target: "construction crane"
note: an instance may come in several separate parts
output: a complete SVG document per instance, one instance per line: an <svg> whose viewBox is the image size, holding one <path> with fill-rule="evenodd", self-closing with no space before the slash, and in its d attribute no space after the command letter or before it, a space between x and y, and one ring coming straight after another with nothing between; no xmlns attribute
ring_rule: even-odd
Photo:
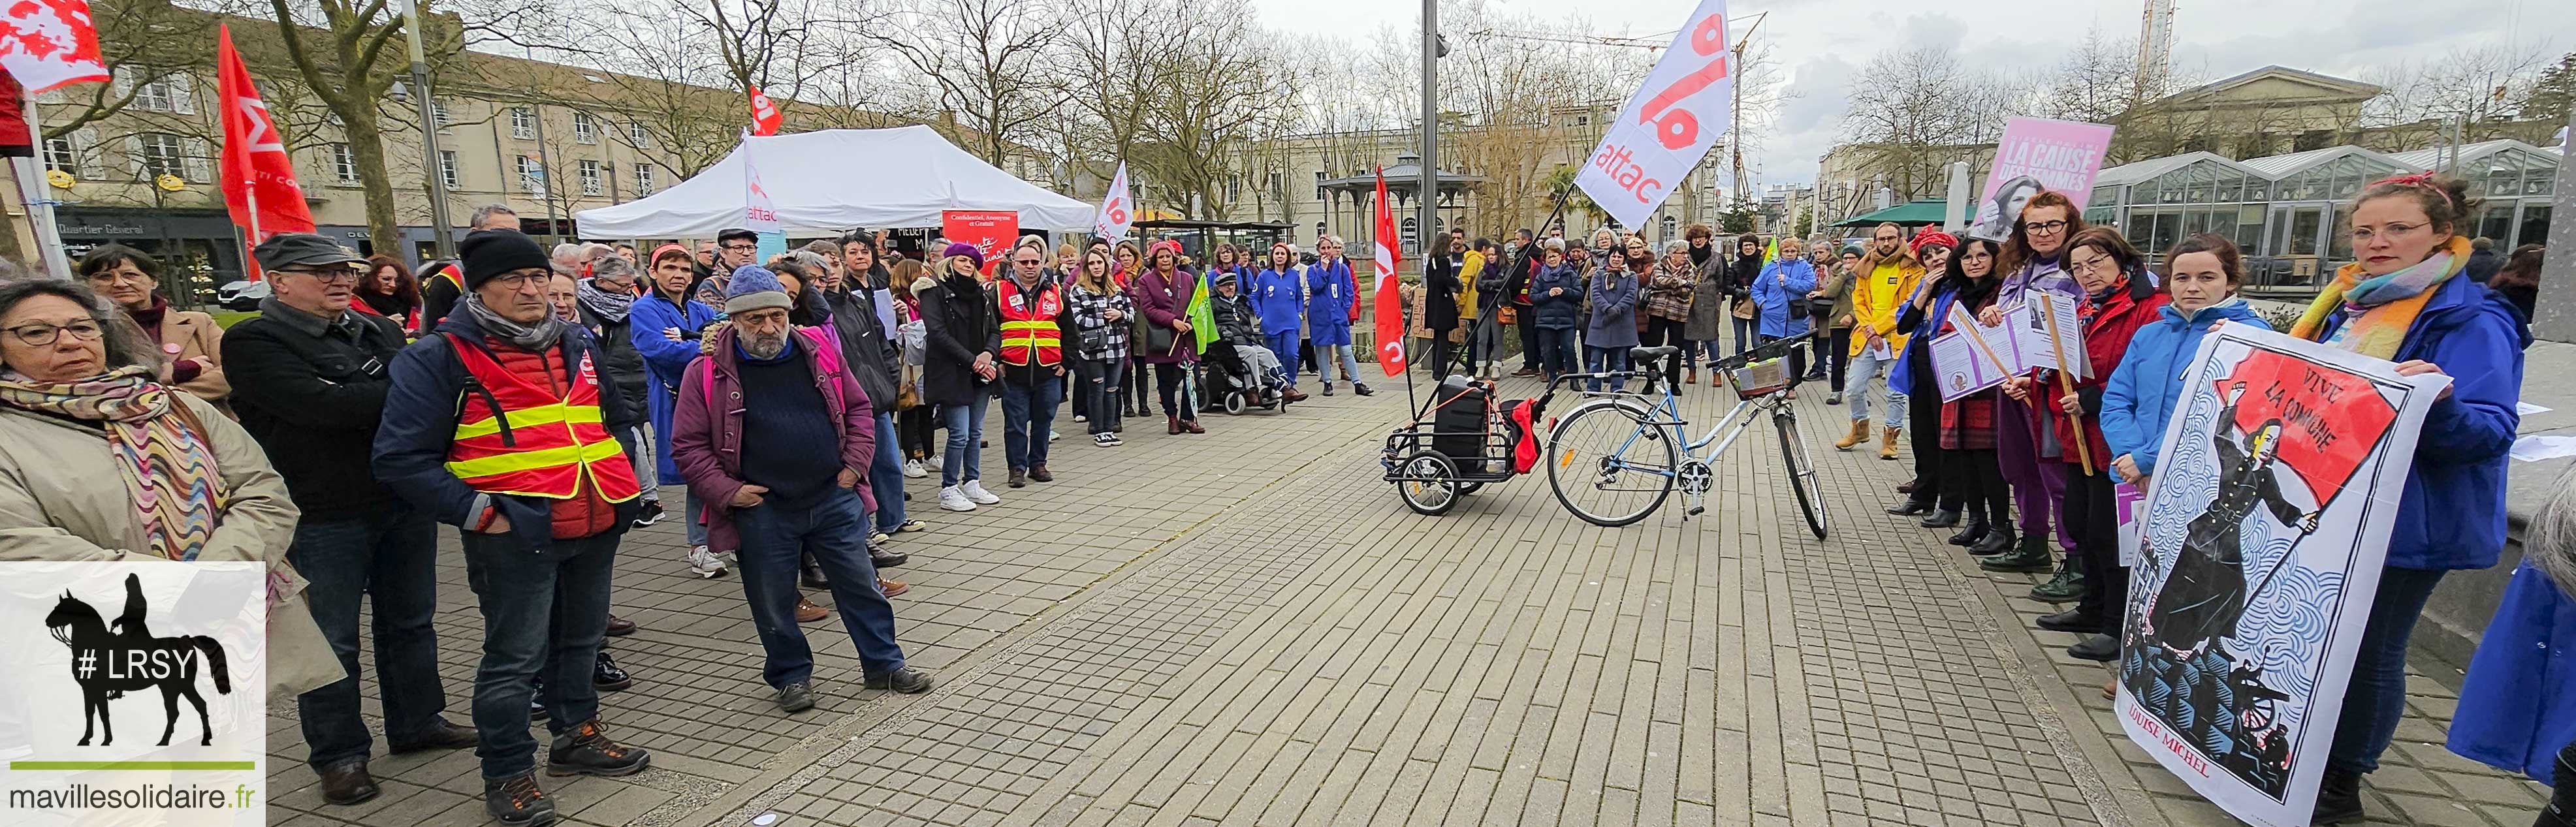
<svg viewBox="0 0 2576 827"><path fill-rule="evenodd" d="M2169 75L2172 46L2171 38L2176 6L2175 0L2145 0L2143 9L2135 76L2136 87L2133 91L2133 102L2141 102L2152 96L2161 95Z"/></svg>

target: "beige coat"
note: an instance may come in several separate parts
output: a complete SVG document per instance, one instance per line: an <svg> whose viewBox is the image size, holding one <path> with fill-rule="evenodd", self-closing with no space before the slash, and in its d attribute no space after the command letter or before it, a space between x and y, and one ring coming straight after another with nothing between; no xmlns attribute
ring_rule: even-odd
<svg viewBox="0 0 2576 827"><path fill-rule="evenodd" d="M148 542L103 431L47 415L0 406L0 561L146 561L163 559L148 551ZM346 677L313 620L301 592L305 584L287 562L286 552L299 515L281 478L250 434L205 401L181 393L172 398L190 406L207 430L228 501L200 561L262 561L287 577L281 602L271 606L268 672L271 697L290 697Z"/></svg>
<svg viewBox="0 0 2576 827"><path fill-rule="evenodd" d="M177 360L204 358L216 366L201 372L194 380L177 386L201 399L214 401L227 397L231 388L222 370L220 345L222 330L207 313L192 311L181 311L174 308L166 311L161 328L161 341L164 359Z"/></svg>

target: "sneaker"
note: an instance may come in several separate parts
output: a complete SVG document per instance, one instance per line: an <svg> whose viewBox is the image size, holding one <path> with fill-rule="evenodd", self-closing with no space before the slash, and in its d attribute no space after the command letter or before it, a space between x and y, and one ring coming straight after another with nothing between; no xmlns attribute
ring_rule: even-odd
<svg viewBox="0 0 2576 827"><path fill-rule="evenodd" d="M1119 436L1117 432L1114 430L1105 436L1108 437L1106 445L1114 447L1123 445L1123 438Z"/></svg>
<svg viewBox="0 0 2576 827"><path fill-rule="evenodd" d="M508 779L484 781L484 793L487 813L498 823L507 827L541 827L556 821L555 805L537 785L532 772Z"/></svg>
<svg viewBox="0 0 2576 827"><path fill-rule="evenodd" d="M1060 433L1051 427L1048 437L1048 441L1052 443L1060 439Z"/></svg>
<svg viewBox="0 0 2576 827"><path fill-rule="evenodd" d="M632 685L633 681L629 673L616 665L607 652L603 650L598 652L595 659L593 680L595 689L603 692L624 690Z"/></svg>
<svg viewBox="0 0 2576 827"><path fill-rule="evenodd" d="M958 486L966 496L975 503L983 505L997 504L1001 501L999 497L989 492L980 485L980 480L970 479Z"/></svg>
<svg viewBox="0 0 2576 827"><path fill-rule="evenodd" d="M906 519L896 527L895 532L900 533L908 533L924 531L928 528L926 523L917 519Z"/></svg>
<svg viewBox="0 0 2576 827"><path fill-rule="evenodd" d="M902 466L902 475L908 478L921 478L927 476L927 471L922 460L918 459L908 459Z"/></svg>
<svg viewBox="0 0 2576 827"><path fill-rule="evenodd" d="M1334 395L1333 386L1331 382L1322 383L1321 395L1329 397Z"/></svg>
<svg viewBox="0 0 2576 827"><path fill-rule="evenodd" d="M941 487L939 494L941 508L952 511L966 512L975 510L976 505L963 491L961 486Z"/></svg>
<svg viewBox="0 0 2576 827"><path fill-rule="evenodd" d="M1086 423L1088 420L1087 416L1082 414L1075 414L1072 419L1073 422L1078 423Z"/></svg>
<svg viewBox="0 0 2576 827"><path fill-rule="evenodd" d="M547 720L550 716L550 712L542 700L542 684L535 686L539 691L530 698L530 721L535 722Z"/></svg>
<svg viewBox="0 0 2576 827"><path fill-rule="evenodd" d="M606 737L597 718L593 718L555 737L548 754L547 775L552 776L591 775L612 777L630 775L643 770L649 765L649 754L644 750L617 744Z"/></svg>
<svg viewBox="0 0 2576 827"><path fill-rule="evenodd" d="M1373 395L1373 390L1368 386L1362 383L1357 382L1353 382L1352 387L1355 394L1362 397Z"/></svg>
<svg viewBox="0 0 2576 827"><path fill-rule="evenodd" d="M888 690L905 694L915 694L928 691L935 683L929 674L909 667L902 667L890 673L870 674L865 676L864 688L876 690Z"/></svg>
<svg viewBox="0 0 2576 827"><path fill-rule="evenodd" d="M641 508L638 515L632 522L633 527L642 528L654 525L661 521L665 515L665 511L659 500L652 500L644 503Z"/></svg>
<svg viewBox="0 0 2576 827"><path fill-rule="evenodd" d="M873 546L876 545L882 545L890 542L892 538L890 533L883 531L872 531L868 538L868 543Z"/></svg>
<svg viewBox="0 0 2576 827"><path fill-rule="evenodd" d="M814 704L809 684L805 682L796 682L777 689L776 702L782 711L791 714L813 708Z"/></svg>
<svg viewBox="0 0 2576 827"><path fill-rule="evenodd" d="M1092 440L1096 446L1105 447L1111 447L1119 444L1114 434L1106 432L1092 434Z"/></svg>
<svg viewBox="0 0 2576 827"><path fill-rule="evenodd" d="M727 575L727 566L723 558L711 552L707 546L693 546L689 552L687 559L691 573L704 579L713 579Z"/></svg>

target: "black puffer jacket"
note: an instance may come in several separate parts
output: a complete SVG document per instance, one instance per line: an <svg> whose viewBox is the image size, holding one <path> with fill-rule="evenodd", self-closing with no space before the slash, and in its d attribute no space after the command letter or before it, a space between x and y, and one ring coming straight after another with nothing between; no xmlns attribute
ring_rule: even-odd
<svg viewBox="0 0 2576 827"><path fill-rule="evenodd" d="M992 392L988 383L975 375L973 364L994 332L984 290L970 278L951 275L935 279L930 289L917 292L925 333L925 349L922 386L923 401L939 405L968 405L976 394Z"/></svg>
<svg viewBox="0 0 2576 827"><path fill-rule="evenodd" d="M887 335L876 310L873 290L863 288L823 293L824 299L830 311L830 320L841 341L845 361L852 365L855 378L878 412L893 413L897 393L895 367L900 357L899 352Z"/></svg>
<svg viewBox="0 0 2576 827"><path fill-rule="evenodd" d="M644 363L631 338L630 316L610 321L584 306L576 306L580 323L594 332L601 352L599 371L609 385L630 405L640 410L646 408L647 376Z"/></svg>
<svg viewBox="0 0 2576 827"><path fill-rule="evenodd" d="M1220 336L1227 343L1260 346L1265 343L1258 316L1247 298L1239 293L1231 299L1218 294L1211 297L1210 308Z"/></svg>

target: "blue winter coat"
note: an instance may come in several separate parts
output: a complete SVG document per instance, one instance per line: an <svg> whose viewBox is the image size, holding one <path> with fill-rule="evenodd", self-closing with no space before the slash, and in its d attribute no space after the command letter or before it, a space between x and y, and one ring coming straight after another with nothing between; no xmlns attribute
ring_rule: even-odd
<svg viewBox="0 0 2576 827"><path fill-rule="evenodd" d="M1531 277L1529 294L1531 298L1535 326L1540 329L1572 329L1578 326L1583 295L1582 279L1574 266L1569 263L1552 268L1542 267ZM1547 295L1552 288L1563 288L1565 293L1553 296Z"/></svg>
<svg viewBox="0 0 2576 827"><path fill-rule="evenodd" d="M2496 612L2472 658L2449 731L2447 747L2460 755L2546 782L2552 780L2554 759L2576 736L2576 668L2576 604L2544 574L2526 562L2514 572Z"/></svg>
<svg viewBox="0 0 2576 827"><path fill-rule="evenodd" d="M2140 327L2102 391L2100 424L2113 458L2128 454L2142 474L2153 475L2166 428L2183 388L2182 377L2211 325L2223 319L2270 329L2242 298L2234 297L2186 316L2172 304L2164 305L2157 318Z"/></svg>
<svg viewBox="0 0 2576 827"><path fill-rule="evenodd" d="M1926 274L1919 282L1916 290L1899 309L1897 332L1908 334L1907 344L1889 375L1890 393L1917 393L1912 383L1912 366L1915 353L1929 349L1932 336L1915 333L1920 325L1908 327L1902 320L1908 313L1914 313L1913 303L1927 291L1934 291L1941 281L1940 274ZM1952 293L1948 291L1935 292L1926 317L1932 322L1928 330L1936 331L1946 312ZM1933 389L1925 388L1924 393Z"/></svg>
<svg viewBox="0 0 2576 827"><path fill-rule="evenodd" d="M700 355L700 343L694 336L675 342L663 335L667 328L677 328L686 333L701 330L718 319L717 311L693 299L680 306L654 291L633 303L629 318L632 343L645 362L647 377L647 405L658 445L665 447L657 454L657 473L661 485L686 485L670 449L676 393L688 365Z"/></svg>
<svg viewBox="0 0 2576 827"><path fill-rule="evenodd" d="M1288 271L1264 270L1254 276L1248 293L1264 333L1270 335L1298 332L1301 323L1305 302L1304 268L1292 264Z"/></svg>
<svg viewBox="0 0 2576 827"><path fill-rule="evenodd" d="M1784 261L1775 261L1765 266L1752 286L1752 293L1759 310L1759 334L1768 337L1788 337L1806 333L1811 321L1805 312L1792 312L1792 304L1817 288L1817 276L1811 264L1801 258Z"/></svg>
<svg viewBox="0 0 2576 827"><path fill-rule="evenodd" d="M1309 337L1316 346L1331 345L1341 346L1350 344L1351 311L1356 291L1356 282L1347 258L1326 265L1320 262L1305 268L1308 296L1306 316Z"/></svg>
<svg viewBox="0 0 2576 827"><path fill-rule="evenodd" d="M2392 361L2420 360L2434 364L2452 377L2451 393L2435 402L2424 420L2389 541L2388 566L2416 569L2477 569L2495 566L2506 535L2505 480L2509 452L2519 426L2518 401L2524 366L2524 349L2531 343L2518 311L2505 298L2465 278L2448 278L2418 314ZM2345 319L2340 310L2327 319L2317 337L2328 339Z"/></svg>
<svg viewBox="0 0 2576 827"><path fill-rule="evenodd" d="M1607 348L1628 348L1638 346L1639 339L1635 323L1640 294L1638 280L1633 272L1619 269L1605 268L1586 282L1586 299L1591 305L1591 313L1583 338L1585 346Z"/></svg>

